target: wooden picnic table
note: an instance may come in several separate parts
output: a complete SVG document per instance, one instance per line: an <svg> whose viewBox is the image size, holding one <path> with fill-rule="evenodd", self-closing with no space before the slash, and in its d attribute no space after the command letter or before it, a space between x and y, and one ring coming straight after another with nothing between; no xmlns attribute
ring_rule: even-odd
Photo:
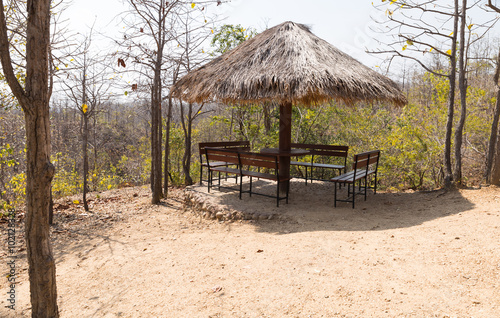
<svg viewBox="0 0 500 318"><path fill-rule="evenodd" d="M279 155L281 157L289 157L302 156L310 154L310 151L305 149L292 149L288 151L289 150L279 150L279 148L265 148L261 149L260 153L265 154Z"/></svg>

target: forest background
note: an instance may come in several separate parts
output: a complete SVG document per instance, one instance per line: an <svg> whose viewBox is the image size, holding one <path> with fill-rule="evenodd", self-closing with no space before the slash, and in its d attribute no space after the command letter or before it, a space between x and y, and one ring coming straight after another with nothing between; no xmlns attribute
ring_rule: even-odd
<svg viewBox="0 0 500 318"><path fill-rule="evenodd" d="M119 187L152 183L152 148L159 147L161 174L165 176L164 193L168 193L168 186L185 186L200 180L200 159L197 147L198 142L229 140L249 140L253 151L278 144L279 109L273 104L247 106L210 104L186 104L169 97L169 87L184 74L263 31L240 25L228 24L208 8L224 4L220 1L191 2L176 6L167 3L166 7L128 0L129 9L120 15L124 32L118 37L110 38L90 27L87 33L73 33L64 29L65 21L58 19L66 9L64 3L53 4L51 77L54 83L51 101L52 161L57 169L52 184L53 197L59 197L90 191L101 191ZM400 108L380 103L361 103L350 105L335 101L319 106L298 105L293 109L292 142L349 145L351 154L372 149L381 149L380 185L385 191L427 190L444 186L445 169L443 160L450 93L450 60L448 52L453 40L451 20L446 18L452 7L440 7L442 14L426 12L437 23L435 27L443 34L443 39L427 37L422 45L412 36L412 41L400 36L409 32L393 26L404 9L397 1L382 1L378 7L386 21L376 21L381 28L392 22L392 32L382 31L388 40L371 51L384 51L391 62L394 56L410 53L395 73L387 73L395 63L381 64L377 69L391 75L407 96L408 104ZM498 134L498 123L494 121L498 98L497 56L500 44L493 32L497 16L493 11L486 21L474 21L469 16L466 25L466 118L462 134L463 142L459 156L463 158L461 187L485 183L492 132ZM0 209L6 211L10 206L23 210L26 173L24 115L6 85L2 85L0 115ZM23 82L23 36L19 29L11 28L11 42L18 44L10 51L18 60L17 77ZM22 17L22 1L11 3L10 25L21 27ZM172 10L158 21L146 18L141 12ZM457 90L457 102L454 108L453 129L454 134L462 112ZM110 41L114 45L108 50L99 50L102 41ZM159 130L153 130L153 114L158 111ZM487 10L484 1L476 1L471 7ZM396 51L386 50L392 44Z"/></svg>

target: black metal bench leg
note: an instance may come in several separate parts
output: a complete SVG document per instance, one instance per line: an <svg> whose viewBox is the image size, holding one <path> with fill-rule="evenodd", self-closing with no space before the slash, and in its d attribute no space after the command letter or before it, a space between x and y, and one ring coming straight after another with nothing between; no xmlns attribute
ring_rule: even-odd
<svg viewBox="0 0 500 318"><path fill-rule="evenodd" d="M201 162L200 163L200 184L199 182L200 186L202 185L203 177L203 166Z"/></svg>
<svg viewBox="0 0 500 318"><path fill-rule="evenodd" d="M277 190L276 195L277 203L277 207L279 207L279 203L280 199L279 194L279 189L280 183L278 180L277 185Z"/></svg>
<svg viewBox="0 0 500 318"><path fill-rule="evenodd" d="M365 202L366 200L366 192L368 192L368 177L369 176L365 177Z"/></svg>
<svg viewBox="0 0 500 318"><path fill-rule="evenodd" d="M242 181L243 175L240 175L240 187L239 198L241 201L242 197ZM236 178L238 177L237 175Z"/></svg>
<svg viewBox="0 0 500 318"><path fill-rule="evenodd" d="M305 166L305 183L307 187L308 173L308 168L309 167Z"/></svg>
<svg viewBox="0 0 500 318"><path fill-rule="evenodd" d="M289 191L290 187L290 180L288 180L287 183L286 198L286 204L288 204Z"/></svg>
<svg viewBox="0 0 500 318"><path fill-rule="evenodd" d="M334 207L336 207L337 199L337 182L335 182L334 185Z"/></svg>
<svg viewBox="0 0 500 318"><path fill-rule="evenodd" d="M208 193L210 193L210 189L212 184L212 171L208 170L208 176L207 174L208 179L207 181Z"/></svg>
<svg viewBox="0 0 500 318"><path fill-rule="evenodd" d="M252 195L252 178L250 175L250 183L249 194L251 198Z"/></svg>

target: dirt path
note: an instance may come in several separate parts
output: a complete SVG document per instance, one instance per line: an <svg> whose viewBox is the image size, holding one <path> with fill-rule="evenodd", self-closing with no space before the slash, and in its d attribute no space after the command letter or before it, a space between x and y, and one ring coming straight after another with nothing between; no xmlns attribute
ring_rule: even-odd
<svg viewBox="0 0 500 318"><path fill-rule="evenodd" d="M174 199L161 206L149 205L149 192L143 188L128 188L104 193L94 197L92 213L84 213L81 207L64 201L58 202L53 236L57 265L57 281L61 317L438 317L500 317L500 190L494 187L444 194L436 193L378 194L360 202L355 210L346 205L333 209L331 202L325 199L327 187L319 183L290 198L290 204L275 209L273 199L247 198L240 201L235 193L219 192L211 194L210 199L213 203L243 210L267 211L284 215L269 221L245 221L223 222L203 219L181 209L181 192L174 193ZM15 312L5 308L7 288L2 283L1 317L30 317L28 288L25 253L21 250L17 265L19 269ZM5 240L3 240L1 272L7 273ZM2 236L6 237L5 226L2 222ZM204 188L194 188L201 196Z"/></svg>

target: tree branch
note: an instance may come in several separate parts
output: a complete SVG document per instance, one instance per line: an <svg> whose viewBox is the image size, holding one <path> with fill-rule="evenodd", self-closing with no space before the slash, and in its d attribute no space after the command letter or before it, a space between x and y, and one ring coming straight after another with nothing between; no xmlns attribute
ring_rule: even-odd
<svg viewBox="0 0 500 318"><path fill-rule="evenodd" d="M10 44L8 40L7 30L6 19L4 12L4 7L3 0L0 0L0 58L2 66L2 70L6 80L12 92L19 102L24 111L27 112L28 103L28 99L23 88L17 79L12 66L12 62L9 49L10 48Z"/></svg>

